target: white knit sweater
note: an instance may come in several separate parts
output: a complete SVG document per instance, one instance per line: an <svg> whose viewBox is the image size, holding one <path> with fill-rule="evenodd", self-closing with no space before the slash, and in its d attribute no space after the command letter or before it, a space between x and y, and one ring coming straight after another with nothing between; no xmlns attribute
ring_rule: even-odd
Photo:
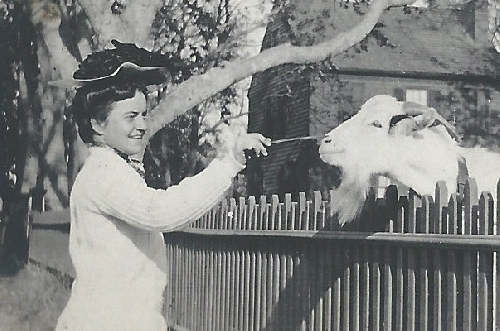
<svg viewBox="0 0 500 331"><path fill-rule="evenodd" d="M68 304L59 319L56 330L123 331L166 330L166 324L161 313L166 277L167 261L162 233L178 229L199 217L217 203L230 185L232 177L244 167L231 156L214 160L206 169L196 176L184 180L177 186L162 190L149 189L140 175L111 149L94 147L86 161L73 186L70 202L71 218L70 243L70 253L76 272L76 277Z"/></svg>

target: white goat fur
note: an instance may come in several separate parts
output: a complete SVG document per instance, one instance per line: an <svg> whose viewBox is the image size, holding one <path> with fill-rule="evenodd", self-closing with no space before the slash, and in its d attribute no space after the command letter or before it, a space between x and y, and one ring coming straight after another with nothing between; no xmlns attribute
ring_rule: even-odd
<svg viewBox="0 0 500 331"><path fill-rule="evenodd" d="M443 125L432 126L411 132L398 132L397 126L389 133L389 126L392 116L404 114L402 107L403 103L388 95L378 95L368 100L356 115L344 122L325 136L321 143L319 151L322 160L328 164L340 167L342 171L341 185L334 191L333 202L333 212L338 213L341 224L352 220L359 214L370 188L370 181L373 176L382 175L392 178L413 189L421 195L434 195L436 182L445 181L450 194L457 191L458 161L461 157L465 158L470 177L475 178L479 192L490 191L496 202L496 185L500 176L500 154L480 148L461 148L450 135ZM413 118L403 119L400 123L413 120Z"/></svg>

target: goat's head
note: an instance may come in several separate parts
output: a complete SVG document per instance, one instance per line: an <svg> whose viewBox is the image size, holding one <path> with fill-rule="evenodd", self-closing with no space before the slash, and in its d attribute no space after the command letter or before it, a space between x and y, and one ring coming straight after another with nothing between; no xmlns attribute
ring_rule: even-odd
<svg viewBox="0 0 500 331"><path fill-rule="evenodd" d="M372 176L383 175L393 178L414 189L421 194L431 194L434 190L436 181L442 180L454 182L457 173L456 134L453 127L432 108L410 102L401 102L393 97L385 95L378 95L368 100L362 107L359 112L326 135L321 142L319 151L322 160L327 163L342 168L342 180L335 197L339 201L334 203L334 211L339 213L341 223L352 220L360 211L370 187Z"/></svg>

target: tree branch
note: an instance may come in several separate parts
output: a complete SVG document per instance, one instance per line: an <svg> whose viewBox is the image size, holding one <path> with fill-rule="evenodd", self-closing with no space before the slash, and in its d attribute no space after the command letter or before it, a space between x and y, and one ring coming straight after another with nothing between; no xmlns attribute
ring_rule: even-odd
<svg viewBox="0 0 500 331"><path fill-rule="evenodd" d="M287 63L294 63L301 64L321 61L331 56L341 53L360 41L371 31L385 10L390 7L411 4L416 0L372 0L367 13L362 21L352 29L338 35L334 38L313 46L305 47L298 47L288 44L284 44L268 49L253 57L229 62L225 66L212 68L203 75L195 76L173 88L163 99L151 114L151 127L150 134L152 135L176 117L212 96L216 93L249 76L272 67Z"/></svg>
<svg viewBox="0 0 500 331"><path fill-rule="evenodd" d="M238 114L232 115L221 118L219 121L209 128L205 129L205 132L215 132L218 128L218 127L227 122L231 120L240 118L243 116L248 115L248 112L241 112Z"/></svg>

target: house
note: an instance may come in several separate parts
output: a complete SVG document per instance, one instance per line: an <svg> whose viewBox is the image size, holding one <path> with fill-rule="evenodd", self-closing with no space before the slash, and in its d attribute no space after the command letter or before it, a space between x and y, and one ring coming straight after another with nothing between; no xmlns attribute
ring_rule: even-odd
<svg viewBox="0 0 500 331"><path fill-rule="evenodd" d="M260 132L274 139L325 134L355 113L366 100L377 94L390 94L401 100L415 101L433 107L457 128L465 146L481 145L500 151L500 57L488 39L487 1L472 1L459 8L450 9L404 8L392 8L382 15L381 20L369 36L359 44L323 63L309 66L288 64L254 75L249 93L249 132ZM304 191L309 194L316 190L326 191L338 183L338 170L326 165L319 160L315 141L293 141L270 146L268 158L251 159L247 168L248 193L254 195ZM322 41L355 24L360 18L352 9L335 8L325 15L325 10L309 9L314 7L314 2L301 1L303 8L295 7L299 13L292 19L283 15L268 25L262 47L264 49L286 42L306 45ZM333 23L320 27L311 25L315 20L296 21L308 10L317 12L326 17L336 15ZM385 186L388 182L374 179L373 186Z"/></svg>

